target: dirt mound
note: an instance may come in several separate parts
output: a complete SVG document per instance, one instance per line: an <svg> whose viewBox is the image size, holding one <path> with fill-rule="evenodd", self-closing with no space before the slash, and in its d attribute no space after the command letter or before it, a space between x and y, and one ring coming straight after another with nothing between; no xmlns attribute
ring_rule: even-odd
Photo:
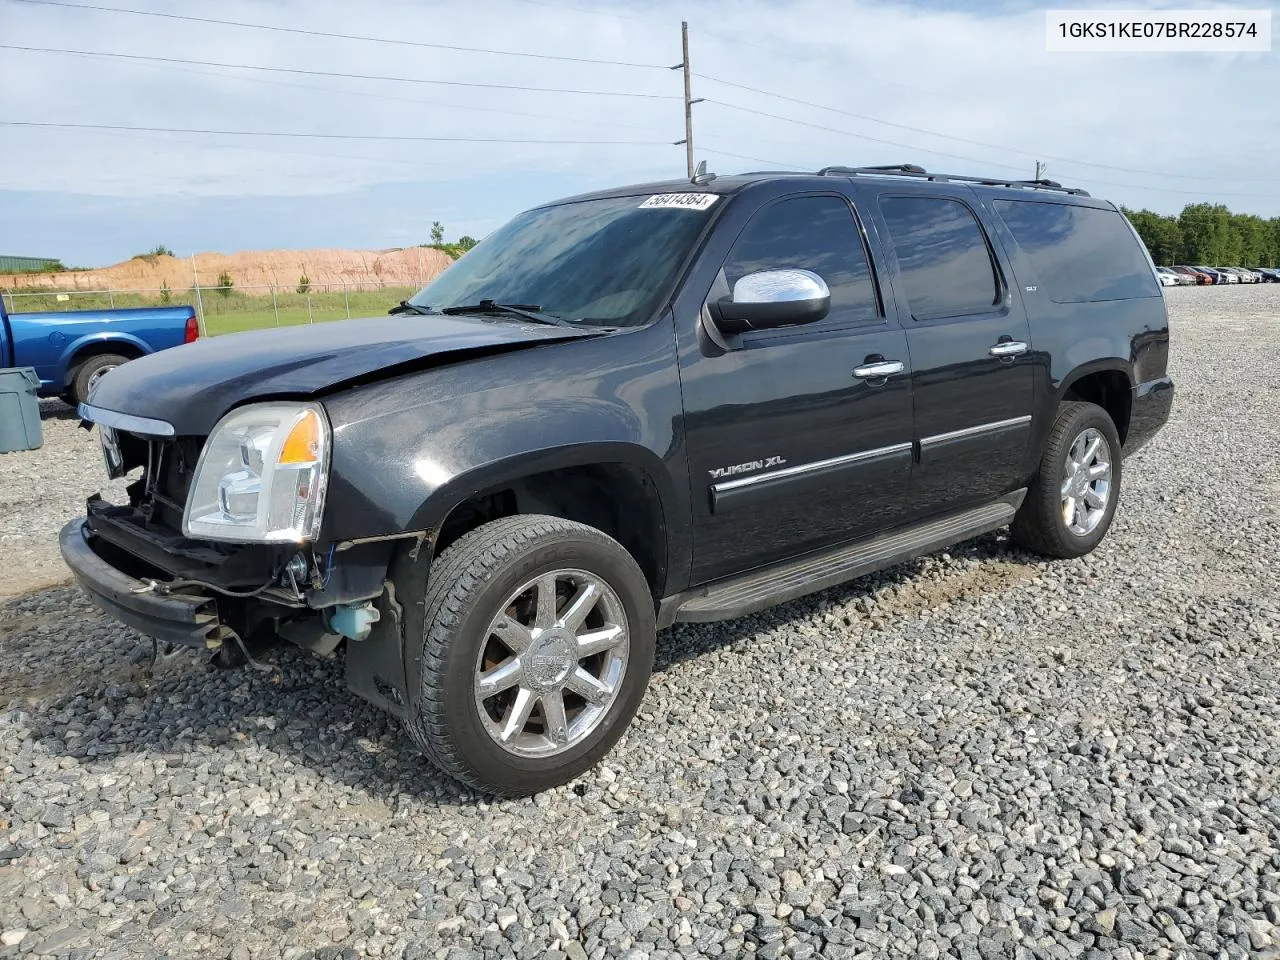
<svg viewBox="0 0 1280 960"><path fill-rule="evenodd" d="M208 252L181 259L162 255L135 258L106 268L51 274L0 274L0 288L8 290L158 290L165 286L174 291L190 288L198 275L201 286L215 286L223 272L229 275L237 288L276 286L292 289L304 274L314 286L343 283L370 287L393 286L417 286L430 281L454 261L446 252L429 248L409 248L396 250L371 251L332 249L251 251L232 254Z"/></svg>

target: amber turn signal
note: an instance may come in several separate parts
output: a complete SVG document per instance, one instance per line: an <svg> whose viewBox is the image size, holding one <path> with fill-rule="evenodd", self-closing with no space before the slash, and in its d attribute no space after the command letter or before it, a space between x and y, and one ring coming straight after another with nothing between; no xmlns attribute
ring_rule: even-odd
<svg viewBox="0 0 1280 960"><path fill-rule="evenodd" d="M297 465L312 464L318 461L321 447L322 427L319 416L315 411L308 410L303 412L285 439L277 462L281 465Z"/></svg>

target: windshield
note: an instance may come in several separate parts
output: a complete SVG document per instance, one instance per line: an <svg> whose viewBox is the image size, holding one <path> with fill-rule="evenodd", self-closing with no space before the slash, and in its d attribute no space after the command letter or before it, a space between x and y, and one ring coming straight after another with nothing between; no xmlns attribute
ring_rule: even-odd
<svg viewBox="0 0 1280 960"><path fill-rule="evenodd" d="M583 201L535 209L522 213L478 244L408 302L437 310L489 301L536 306L541 312L570 321L609 326L632 326L649 322L704 225L716 200L707 194L685 194L702 199L697 204L640 196Z"/></svg>

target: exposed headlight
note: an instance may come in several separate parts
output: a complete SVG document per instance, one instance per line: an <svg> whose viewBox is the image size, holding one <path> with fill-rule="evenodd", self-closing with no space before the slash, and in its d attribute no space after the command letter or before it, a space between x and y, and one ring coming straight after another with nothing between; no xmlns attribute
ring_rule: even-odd
<svg viewBox="0 0 1280 960"><path fill-rule="evenodd" d="M319 535L330 454L330 427L319 405L278 402L254 404L235 410L217 424L202 450L190 490L183 519L183 533L190 538L227 541L300 542L313 540Z"/></svg>

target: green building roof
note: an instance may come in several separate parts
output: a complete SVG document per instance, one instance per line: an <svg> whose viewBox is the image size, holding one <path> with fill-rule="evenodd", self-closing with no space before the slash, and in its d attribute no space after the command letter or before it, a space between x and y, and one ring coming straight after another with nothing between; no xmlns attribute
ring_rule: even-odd
<svg viewBox="0 0 1280 960"><path fill-rule="evenodd" d="M0 272L40 272L52 266L61 266L61 261L55 258L49 258L0 255Z"/></svg>

